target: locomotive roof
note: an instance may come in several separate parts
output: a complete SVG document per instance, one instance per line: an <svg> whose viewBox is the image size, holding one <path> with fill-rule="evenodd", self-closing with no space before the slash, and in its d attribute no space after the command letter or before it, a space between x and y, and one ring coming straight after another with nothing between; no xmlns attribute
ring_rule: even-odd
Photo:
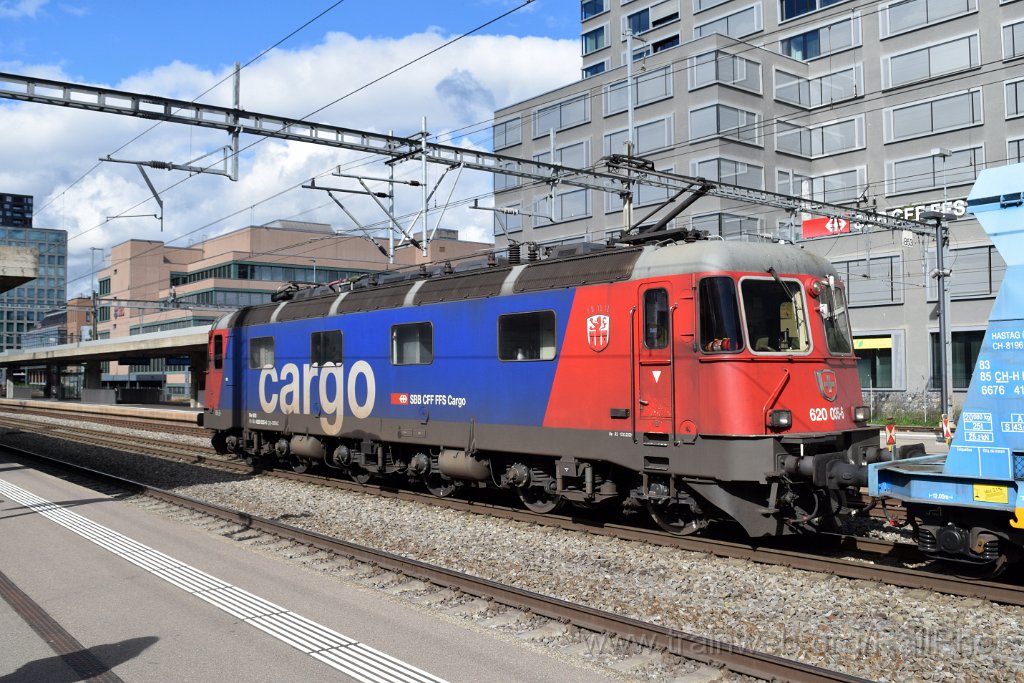
<svg viewBox="0 0 1024 683"><path fill-rule="evenodd" d="M835 272L828 261L793 245L761 244L715 240L701 240L687 243L675 242L638 247L608 248L580 255L509 265L505 264L430 278L412 276L395 281L338 292L327 290L319 294L321 287L304 297L240 309L219 320L216 327L238 327L356 312L557 289L569 287L689 273L716 272L767 273L770 267L780 274L798 273L824 277Z"/></svg>

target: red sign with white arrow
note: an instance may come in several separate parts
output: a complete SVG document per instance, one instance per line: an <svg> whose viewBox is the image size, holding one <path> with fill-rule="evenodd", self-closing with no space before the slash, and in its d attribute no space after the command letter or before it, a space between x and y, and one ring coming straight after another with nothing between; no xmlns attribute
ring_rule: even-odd
<svg viewBox="0 0 1024 683"><path fill-rule="evenodd" d="M802 221L802 233L804 239L831 236L841 234L849 234L851 231L851 226L849 221L845 219L836 217L820 217Z"/></svg>

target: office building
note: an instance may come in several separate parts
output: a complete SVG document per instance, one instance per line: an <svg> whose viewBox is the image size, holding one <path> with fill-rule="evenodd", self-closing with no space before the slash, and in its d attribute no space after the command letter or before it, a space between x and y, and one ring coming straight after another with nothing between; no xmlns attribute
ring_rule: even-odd
<svg viewBox="0 0 1024 683"><path fill-rule="evenodd" d="M906 0L866 3L850 0L588 0L581 3L582 80L495 112L494 147L498 153L577 167L601 167L601 158L627 152L626 142L655 169L754 189L864 208L919 219L927 210L953 214L946 263L950 270L951 375L957 406L961 403L1005 264L966 210L965 196L982 168L1024 161L1024 0ZM939 352L934 238L860 226L846 226L848 233L821 239L803 239L819 226L812 218L753 203L704 197L670 225L697 228L727 240L791 239L831 260L847 282L863 384L877 413L937 411ZM623 227L621 197L564 184L527 183L500 174L495 177L495 207L519 210L518 215L495 214L495 242L535 242L542 245L612 239ZM634 190L635 222L668 197L664 190L641 184Z"/></svg>

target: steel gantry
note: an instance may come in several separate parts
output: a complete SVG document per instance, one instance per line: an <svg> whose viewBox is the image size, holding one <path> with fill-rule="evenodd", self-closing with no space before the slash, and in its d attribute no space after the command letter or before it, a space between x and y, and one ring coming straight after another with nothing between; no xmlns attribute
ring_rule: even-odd
<svg viewBox="0 0 1024 683"><path fill-rule="evenodd" d="M632 187L639 184L666 189L671 198L658 209L679 202L657 225L662 226L701 197L708 196L734 200L791 211L845 219L853 224L872 225L891 230L907 230L923 236L934 232L930 224L866 210L727 184L658 170L645 160L616 155L604 159L599 168L576 168L426 141L425 131L415 137L396 136L227 107L0 72L0 98L101 112L228 131L236 141L239 133L328 146L385 157L391 163L407 159L522 178L541 184L562 184L621 195L625 201L623 216L631 216ZM637 235L641 224L656 212L651 212L640 221L623 224L623 236ZM424 215L422 247L426 253L427 225ZM167 167L163 162L151 162L158 167Z"/></svg>

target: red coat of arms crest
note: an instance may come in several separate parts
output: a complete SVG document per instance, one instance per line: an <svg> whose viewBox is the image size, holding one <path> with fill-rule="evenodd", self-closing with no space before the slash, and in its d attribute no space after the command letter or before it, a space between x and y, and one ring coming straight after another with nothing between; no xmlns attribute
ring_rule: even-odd
<svg viewBox="0 0 1024 683"><path fill-rule="evenodd" d="M838 385L836 376L833 370L827 369L816 371L816 377L820 393L828 401L833 402L837 399Z"/></svg>
<svg viewBox="0 0 1024 683"><path fill-rule="evenodd" d="M586 327L588 344L593 351L599 352L608 346L610 338L610 316L598 314L587 317Z"/></svg>

